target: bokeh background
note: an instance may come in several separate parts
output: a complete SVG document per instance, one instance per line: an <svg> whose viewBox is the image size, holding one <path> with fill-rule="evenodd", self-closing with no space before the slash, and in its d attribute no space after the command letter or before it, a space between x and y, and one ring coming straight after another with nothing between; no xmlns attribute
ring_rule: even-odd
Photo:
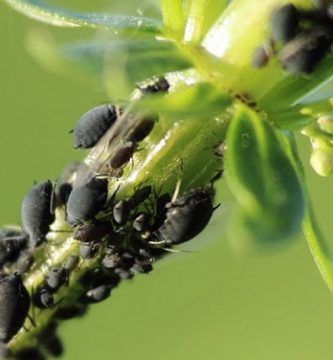
<svg viewBox="0 0 333 360"><path fill-rule="evenodd" d="M219 199L222 204L209 227L189 245L184 246L198 251L190 254L176 254L156 264L155 271L148 275L142 275L122 284L106 302L92 306L87 316L63 324L60 330L66 349L63 359L167 360L206 359L214 360L305 359L327 359L332 357L333 311L333 296L326 288L311 257L304 238L300 235L280 249L262 250L258 248L242 249L242 239L229 238L226 233L232 201L223 179L219 186ZM39 24L16 13L0 1L0 143L1 165L0 188L0 221L2 225L19 223L20 202L26 191L35 180L55 179L65 164L85 154L72 151L69 131L81 114L94 105L106 100L106 95L95 83L69 76L65 77L47 72L34 62L25 49L25 38L32 29L50 31L60 39L79 39L93 34L92 30L55 29ZM333 211L332 178L324 179L317 177L308 166L309 147L301 137L299 141L306 168L307 177L318 219L326 236L333 241L332 216ZM107 1L67 0L57 3L83 10L102 10L108 7ZM145 2L128 0L131 6L146 6Z"/></svg>

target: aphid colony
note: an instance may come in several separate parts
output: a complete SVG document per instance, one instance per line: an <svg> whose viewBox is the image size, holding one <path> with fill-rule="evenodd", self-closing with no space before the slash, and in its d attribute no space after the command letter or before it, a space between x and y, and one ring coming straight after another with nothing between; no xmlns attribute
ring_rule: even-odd
<svg viewBox="0 0 333 360"><path fill-rule="evenodd" d="M287 4L273 11L270 18L270 29L271 37L261 46L254 51L252 62L253 66L259 68L265 66L272 57L276 56L285 70L292 74L300 75L309 74L313 72L315 68L331 50L333 39L333 8L328 1L314 0L314 8L310 9L297 8L294 4Z"/></svg>
<svg viewBox="0 0 333 360"><path fill-rule="evenodd" d="M139 118L131 128L122 137L121 142L107 159L108 173L101 176L95 172L82 182L77 182L73 180L86 165L78 163L69 165L64 171L57 184L47 181L34 185L24 197L21 210L22 230L12 229L0 230L0 340L3 345L1 349L1 356L18 359L44 359L43 351L54 356L60 356L63 351L61 342L56 334L57 321L81 316L85 313L89 304L99 302L107 298L122 279L131 279L135 273L149 273L152 269L152 263L165 254L172 245L182 243L191 239L201 232L208 223L214 211L213 202L214 191L212 183L205 187L193 189L179 196L180 181L173 194L162 193L149 184L141 184L131 195L122 198L118 196L119 188L109 197L108 192L109 184L119 173L115 174L114 170L123 168L131 159L139 143L147 137L153 129L158 117L149 115ZM29 293L23 281L26 272L34 266L34 255L44 247L46 256L48 243L46 237L55 218L55 211L58 207L64 210L66 222L72 227L73 241L79 242L79 251L68 258L62 263L48 269L43 275L43 282ZM74 148L90 148L97 145L113 127L121 127L121 110L112 105L106 104L94 108L82 116L73 131ZM24 327L23 331L28 331L39 321L35 311L41 312L46 309L54 309L53 321L39 333L37 341L38 346L32 346L12 355L6 345ZM60 289L70 284L72 274L79 268L83 262L91 259L97 259L95 267L82 274L79 279L79 289L74 301L67 303L65 298L57 296ZM167 81L163 78L143 91L143 93L168 90Z"/></svg>

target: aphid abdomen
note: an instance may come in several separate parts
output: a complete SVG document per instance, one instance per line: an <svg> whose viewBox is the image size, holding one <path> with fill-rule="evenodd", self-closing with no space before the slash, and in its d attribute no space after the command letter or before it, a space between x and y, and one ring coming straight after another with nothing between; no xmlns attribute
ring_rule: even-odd
<svg viewBox="0 0 333 360"><path fill-rule="evenodd" d="M155 235L158 241L163 241L167 244L177 244L185 242L191 239L200 233L207 225L213 213L213 209L211 197L208 191L204 189L199 189L189 192L168 205L169 208L167 212L165 221L156 232Z"/></svg>
<svg viewBox="0 0 333 360"><path fill-rule="evenodd" d="M295 36L300 18L299 10L292 4L287 4L274 11L270 19L270 23L272 32L272 37L274 41L278 41L285 42L289 40Z"/></svg>
<svg viewBox="0 0 333 360"><path fill-rule="evenodd" d="M50 226L55 219L52 207L53 205L53 184L50 180L37 184L32 187L24 197L21 208L21 215L23 227L26 232L29 236L31 245L32 247L40 245L44 240Z"/></svg>
<svg viewBox="0 0 333 360"><path fill-rule="evenodd" d="M118 148L113 156L110 161L110 165L112 169L117 169L121 167L127 163L132 157L134 153L135 149L135 144L132 142L127 142L119 148Z"/></svg>
<svg viewBox="0 0 333 360"><path fill-rule="evenodd" d="M72 225L77 225L89 220L93 219L96 214L101 210L105 203L107 198L107 187L108 183L107 180L101 179L93 178L90 182L82 186L73 189L68 198L66 210L68 223Z"/></svg>
<svg viewBox="0 0 333 360"><path fill-rule="evenodd" d="M74 149L81 148L87 149L93 147L106 132L113 124L117 118L117 114L116 110L114 106L109 104L104 104L94 108L90 110L81 117L73 131Z"/></svg>
<svg viewBox="0 0 333 360"><path fill-rule="evenodd" d="M316 29L304 33L297 37L286 45L280 52L280 57L283 67L290 72L294 74L307 74L312 72L317 64L321 61L328 51L329 51L332 39L332 35L321 29Z"/></svg>
<svg viewBox="0 0 333 360"><path fill-rule="evenodd" d="M111 223L107 221L102 221L104 222L90 223L89 223L81 225L75 229L73 236L74 239L84 242L97 242L107 235L112 233L113 232L113 228Z"/></svg>
<svg viewBox="0 0 333 360"><path fill-rule="evenodd" d="M20 276L15 274L16 275L1 275L0 280L0 341L7 342L16 334L23 325L26 318L27 317L30 304L30 297L28 292L24 285Z"/></svg>
<svg viewBox="0 0 333 360"><path fill-rule="evenodd" d="M4 230L3 232L4 236L3 238L0 234L0 267L7 263L11 263L17 261L21 254L23 250L27 247L29 239L27 234L22 234ZM7 232L8 236L4 234ZM15 233L15 235L9 235Z"/></svg>

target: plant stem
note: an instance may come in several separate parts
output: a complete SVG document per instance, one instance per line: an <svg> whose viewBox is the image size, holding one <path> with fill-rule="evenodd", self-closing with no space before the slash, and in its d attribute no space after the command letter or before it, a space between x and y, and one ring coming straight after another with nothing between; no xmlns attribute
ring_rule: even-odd
<svg viewBox="0 0 333 360"><path fill-rule="evenodd" d="M171 33L175 38L181 38L184 27L184 17L182 0L161 0L161 4L163 20L165 28L167 33Z"/></svg>

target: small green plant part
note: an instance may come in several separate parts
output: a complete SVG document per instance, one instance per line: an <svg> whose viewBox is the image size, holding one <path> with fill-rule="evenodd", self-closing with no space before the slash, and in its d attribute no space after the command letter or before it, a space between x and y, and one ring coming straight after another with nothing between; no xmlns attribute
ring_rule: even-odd
<svg viewBox="0 0 333 360"><path fill-rule="evenodd" d="M300 133L309 138L312 149L310 164L319 175L328 176L333 170L332 66L332 6L323 2L270 0L254 5L252 0L217 1L213 0L160 0L161 17L155 18L126 15L82 13L53 6L41 0L3 0L15 9L33 18L56 26L85 27L102 30L102 35L98 40L56 45L36 31L27 35L27 47L31 54L46 67L58 72L69 71L79 76L86 74L104 86L110 103L123 98L116 122L92 148L79 168L75 168L66 180L74 189L94 179L107 182L107 198L84 231L96 231L96 224L104 224L112 212L117 212L115 232L107 227L91 236L104 241L93 241L84 248L78 237L89 235L77 232L76 224L69 225L67 202L56 202L53 208L55 217L42 246L38 244L32 248L33 264L22 276L24 286L28 291L32 300L29 313L22 327L6 343L4 351L10 357L28 351L43 343L41 334L65 317L67 309L76 309L78 315L83 313L88 297L91 302L104 300L120 280L139 272L149 272L153 262L172 250L174 233L167 226L190 219L186 216L202 201L210 212L215 204L213 198L214 184L223 173L238 204L236 229L245 229L242 236L266 246L286 241L302 229L316 263L328 287L333 291L332 251L317 229L295 140L295 134ZM164 204L163 231L171 238L162 240L155 234L162 234L161 226L153 235L141 229L149 229L149 221L157 218L159 196L163 193L170 197ZM154 116L154 125L145 138L128 143L129 135L146 116ZM43 288L50 269L67 269L65 280L55 292ZM115 283L98 283L87 291L86 278L99 272L103 266L111 270ZM115 266L116 261L123 264L131 257L139 258L148 248L150 252L147 263ZM152 190L140 203L132 202L135 193L147 186ZM7 274L12 273L17 267L16 261L2 269ZM169 85L161 92L156 83L162 79ZM124 207L129 204L133 217L129 221Z"/></svg>

